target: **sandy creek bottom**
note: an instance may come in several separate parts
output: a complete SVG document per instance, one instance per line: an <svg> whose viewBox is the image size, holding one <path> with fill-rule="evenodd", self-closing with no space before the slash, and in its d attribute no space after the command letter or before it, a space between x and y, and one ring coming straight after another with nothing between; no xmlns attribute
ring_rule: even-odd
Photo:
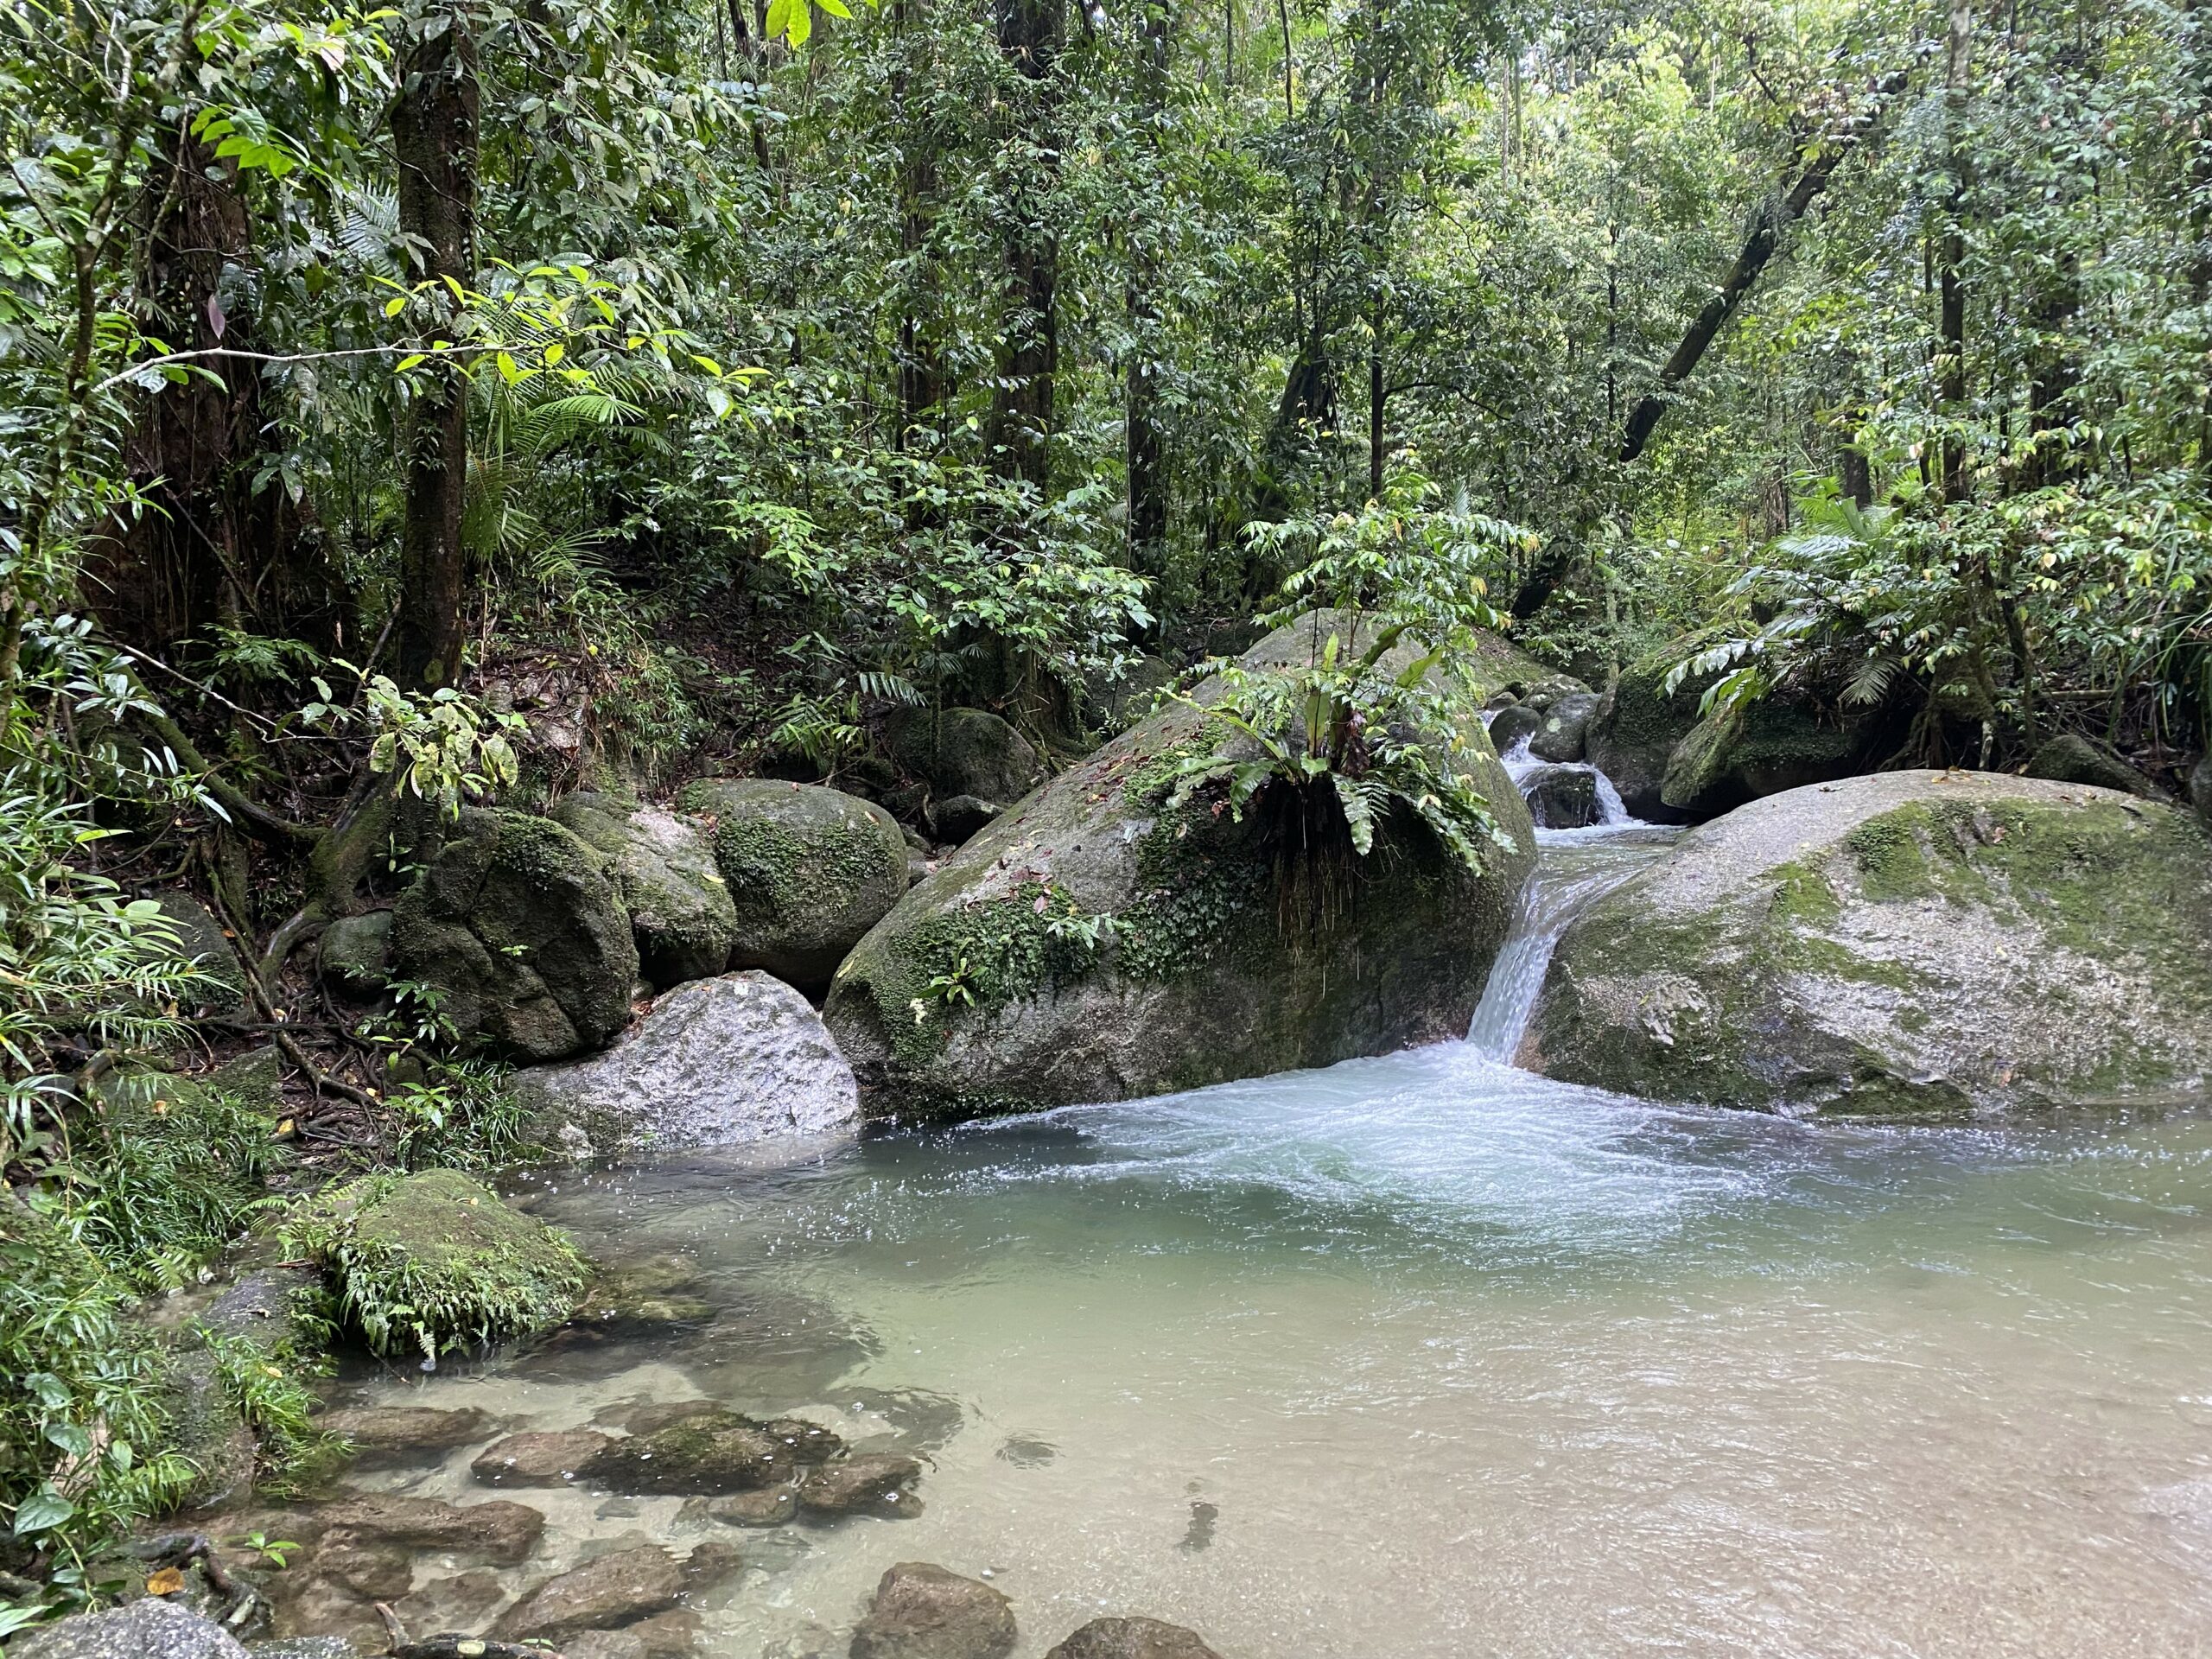
<svg viewBox="0 0 2212 1659"><path fill-rule="evenodd" d="M751 1659L808 1626L848 1630L879 1573L901 1559L994 1574L1034 1656L1097 1611L1141 1612L1194 1626L1230 1659L1624 1654L2164 1656L2212 1653L2212 1113L1991 1129L1807 1126L1758 1116L1675 1111L1546 1083L1456 1044L1173 1097L840 1146L778 1168L739 1152L690 1155L524 1185L522 1201L613 1262L674 1253L696 1262L715 1322L647 1343L518 1351L436 1374L358 1374L342 1381L353 1402L480 1407L508 1427L567 1427L626 1402L709 1396L763 1416L788 1411L926 1453L923 1516L757 1532L677 1519L680 1501L474 1487L466 1447L442 1463L359 1475L359 1483L463 1501L512 1496L547 1510L545 1543L513 1586L640 1535L680 1551L711 1535L744 1549L747 1569L704 1602L712 1659Z"/></svg>

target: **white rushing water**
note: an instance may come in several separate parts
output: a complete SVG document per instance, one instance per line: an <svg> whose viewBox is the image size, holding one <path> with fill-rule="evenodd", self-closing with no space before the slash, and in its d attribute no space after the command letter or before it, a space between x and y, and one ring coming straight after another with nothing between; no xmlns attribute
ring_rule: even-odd
<svg viewBox="0 0 2212 1659"><path fill-rule="evenodd" d="M673 1253L696 1265L717 1321L651 1344L518 1353L435 1378L361 1378L367 1398L483 1408L509 1427L567 1427L626 1402L705 1395L760 1414L791 1410L927 1455L920 1518L735 1534L669 1500L527 1492L550 1517L543 1558L505 1577L511 1593L565 1562L626 1541L736 1541L747 1570L704 1605L713 1659L842 1649L843 1634L882 1569L904 1559L990 1574L1014 1599L1028 1659L1098 1612L1146 1613L1194 1626L1229 1659L1461 1659L1461 1656L2193 1656L2212 1651L2212 1129L2202 1115L1982 1129L1810 1126L1751 1115L1675 1110L1548 1082L1509 1065L1558 934L1579 907L1656 852L1655 832L1630 826L1545 834L1542 868L1466 1041L1173 1096L867 1141L793 1168L760 1169L753 1154L683 1156L537 1189L538 1209L616 1259ZM370 1479L469 1499L467 1449Z"/></svg>

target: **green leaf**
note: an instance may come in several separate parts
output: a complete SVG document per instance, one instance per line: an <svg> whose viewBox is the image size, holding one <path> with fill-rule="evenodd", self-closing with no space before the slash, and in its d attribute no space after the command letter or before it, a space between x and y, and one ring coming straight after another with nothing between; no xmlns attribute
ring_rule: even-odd
<svg viewBox="0 0 2212 1659"><path fill-rule="evenodd" d="M13 1527L14 1535L19 1537L29 1537L60 1526L76 1515L76 1506L49 1486L45 1486L24 1499L16 1510Z"/></svg>

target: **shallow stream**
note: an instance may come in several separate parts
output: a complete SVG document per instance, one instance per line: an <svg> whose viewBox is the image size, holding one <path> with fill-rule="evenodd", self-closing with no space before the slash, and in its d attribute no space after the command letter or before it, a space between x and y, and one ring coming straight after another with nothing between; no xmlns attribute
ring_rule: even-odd
<svg viewBox="0 0 2212 1659"><path fill-rule="evenodd" d="M682 1155L530 1188L531 1207L615 1261L675 1253L696 1262L715 1322L646 1342L556 1345L443 1373L354 1378L355 1401L482 1408L510 1427L567 1427L636 1402L707 1395L760 1415L790 1411L926 1453L921 1516L745 1533L680 1515L681 1501L518 1491L550 1516L545 1551L524 1579L638 1533L678 1549L713 1535L746 1551L747 1569L708 1602L710 1655L746 1659L811 1625L842 1633L887 1564L917 1559L992 1577L1013 1599L1032 1659L1098 1611L1140 1612L1194 1626L1230 1659L1407 1659L1478 1655L2191 1655L2212 1653L2212 1116L1985 1129L1844 1127L1666 1109L1545 1082L1505 1065L1567 911L1653 852L1649 830L1548 833L1544 876L1476 1024L1475 1040L1173 1096L843 1145L779 1167L742 1153ZM467 1448L435 1466L362 1476L365 1483L474 1502Z"/></svg>

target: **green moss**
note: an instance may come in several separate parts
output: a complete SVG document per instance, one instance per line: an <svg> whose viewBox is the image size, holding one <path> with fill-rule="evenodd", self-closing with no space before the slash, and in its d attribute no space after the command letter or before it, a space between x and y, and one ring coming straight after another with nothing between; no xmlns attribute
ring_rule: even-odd
<svg viewBox="0 0 2212 1659"><path fill-rule="evenodd" d="M716 858L742 923L757 924L779 918L800 902L802 874L809 868L810 850L817 866L823 857L834 865L858 867L857 850L849 841L829 848L811 850L805 841L784 825L760 817L731 817L718 827L714 842ZM836 873L851 877L856 870L840 868ZM874 871L857 871L858 879L866 880Z"/></svg>
<svg viewBox="0 0 2212 1659"><path fill-rule="evenodd" d="M1859 887L1866 898L1878 903L1933 897L1937 889L1929 867L1929 847L1925 838L1931 826L1932 809L1916 802L1865 821L1843 836L1842 846L1855 866Z"/></svg>
<svg viewBox="0 0 2212 1659"><path fill-rule="evenodd" d="M1202 832L1209 826L1194 813L1166 814L1138 846L1135 861L1141 894L1124 912L1119 967L1135 982L1161 983L1216 969L1223 960L1246 957L1253 916L1269 916L1272 884L1266 866L1238 848L1223 848Z"/></svg>
<svg viewBox="0 0 2212 1659"><path fill-rule="evenodd" d="M1212 755L1217 747L1210 736L1199 732L1169 743L1141 760L1122 779L1120 791L1123 804L1135 810L1147 810L1160 806L1178 779L1186 761Z"/></svg>
<svg viewBox="0 0 2212 1659"><path fill-rule="evenodd" d="M378 1175L323 1194L297 1209L283 1229L288 1247L315 1261L333 1281L341 1319L359 1331L372 1351L386 1355L402 1344L417 1347L428 1359L458 1348L533 1333L567 1319L588 1274L583 1260L567 1238L507 1205L491 1190L454 1171L438 1168L403 1178Z"/></svg>
<svg viewBox="0 0 2212 1659"><path fill-rule="evenodd" d="M1823 874L1801 860L1782 867L1776 872L1776 891L1768 910L1769 919L1778 925L1818 927L1832 926L1841 917L1841 904Z"/></svg>

